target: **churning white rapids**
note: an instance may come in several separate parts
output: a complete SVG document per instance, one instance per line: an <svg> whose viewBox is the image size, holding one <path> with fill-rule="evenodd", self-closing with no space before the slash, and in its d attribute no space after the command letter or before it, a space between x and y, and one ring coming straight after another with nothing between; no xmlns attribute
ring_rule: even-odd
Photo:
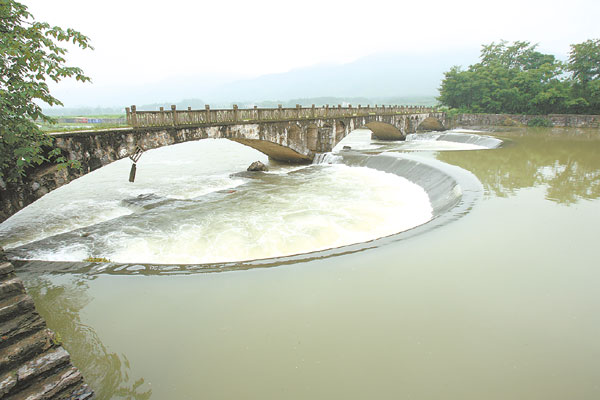
<svg viewBox="0 0 600 400"><path fill-rule="evenodd" d="M432 209L427 193L419 186L399 176L370 169L337 164L329 165L292 166L270 163L268 173L242 173L251 162L258 160L268 163L266 156L254 150L230 141L209 139L158 149L144 153L137 165L136 183L127 182L131 160L121 160L91 173L47 195L0 225L0 244L19 258L64 261L81 261L89 257L105 257L115 262L156 263L211 263L266 258L309 252L367 241L406 230L432 219Z"/></svg>

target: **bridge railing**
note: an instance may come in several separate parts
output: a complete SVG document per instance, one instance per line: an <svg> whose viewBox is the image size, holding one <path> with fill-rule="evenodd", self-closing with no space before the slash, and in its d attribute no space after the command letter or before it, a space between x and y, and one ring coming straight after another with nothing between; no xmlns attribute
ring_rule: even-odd
<svg viewBox="0 0 600 400"><path fill-rule="evenodd" d="M201 125L210 125L236 123L254 123L262 121L287 121L305 119L319 119L379 115L423 113L436 112L435 108L420 106L396 106L372 105L354 107L350 105L344 107L340 105L336 106L306 107L284 108L280 106L276 108L260 108L240 109L235 105L230 109L210 109L210 105L206 105L204 110L193 110L189 108L185 110L178 110L172 105L170 110L165 110L161 107L159 111L137 111L136 106L126 107L127 122L130 126L137 127L188 126Z"/></svg>

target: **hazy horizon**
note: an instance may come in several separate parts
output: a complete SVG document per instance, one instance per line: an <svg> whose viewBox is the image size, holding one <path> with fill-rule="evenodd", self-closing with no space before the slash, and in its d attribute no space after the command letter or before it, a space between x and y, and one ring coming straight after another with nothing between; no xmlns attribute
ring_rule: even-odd
<svg viewBox="0 0 600 400"><path fill-rule="evenodd" d="M66 58L69 65L81 67L93 82L84 84L70 80L49 84L51 92L68 107L121 107L127 105L178 101L188 98L201 99L209 103L256 102L311 97L385 97L436 96L444 72L454 65L467 66L477 61L481 45L502 40L521 40L539 44L539 50L565 60L570 46L599 36L595 16L600 14L600 4L590 0L573 0L567 8L554 2L506 0L502 5L465 0L450 3L439 0L432 0L426 5L378 0L367 5L358 2L334 0L326 2L307 0L299 7L269 0L200 3L182 0L174 0L165 6L164 2L107 0L101 3L83 3L73 0L23 0L37 21L75 29L90 37L93 51L70 47Z"/></svg>

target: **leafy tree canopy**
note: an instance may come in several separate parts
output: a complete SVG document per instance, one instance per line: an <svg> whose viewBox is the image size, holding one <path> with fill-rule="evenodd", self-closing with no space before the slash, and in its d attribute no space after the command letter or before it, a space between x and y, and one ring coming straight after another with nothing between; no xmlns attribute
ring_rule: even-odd
<svg viewBox="0 0 600 400"><path fill-rule="evenodd" d="M571 107L576 110L585 113L596 114L600 112L600 39L594 39L578 44L572 45L569 57L568 70L572 72L572 77L573 85L572 89L573 95L571 101Z"/></svg>
<svg viewBox="0 0 600 400"><path fill-rule="evenodd" d="M504 41L482 46L479 63L472 65L466 70L455 66L445 73L438 99L444 105L472 112L545 114L556 113L600 113L600 40L589 40L581 44L572 45L568 64L556 60L554 56L537 51L537 46L525 41L517 41L511 44Z"/></svg>
<svg viewBox="0 0 600 400"><path fill-rule="evenodd" d="M57 82L65 78L72 77L83 82L91 80L79 68L66 66L65 55L68 51L59 45L60 42L71 42L81 48L91 48L88 37L72 29L66 29L35 21L26 6L13 0L0 0L0 183L17 181L23 177L29 168L50 161L58 162L68 166L75 166L60 155L60 150L52 148L52 138L40 130L34 120L52 121L42 111L36 100L52 105L63 105L60 101L49 93L47 79Z"/></svg>

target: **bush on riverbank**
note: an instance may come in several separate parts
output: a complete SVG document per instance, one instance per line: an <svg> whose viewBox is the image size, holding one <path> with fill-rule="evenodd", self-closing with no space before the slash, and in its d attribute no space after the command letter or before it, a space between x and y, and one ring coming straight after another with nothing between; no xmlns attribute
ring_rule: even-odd
<svg viewBox="0 0 600 400"><path fill-rule="evenodd" d="M535 117L528 121L527 126L532 127L552 127L553 125L552 121L548 119L541 117Z"/></svg>

